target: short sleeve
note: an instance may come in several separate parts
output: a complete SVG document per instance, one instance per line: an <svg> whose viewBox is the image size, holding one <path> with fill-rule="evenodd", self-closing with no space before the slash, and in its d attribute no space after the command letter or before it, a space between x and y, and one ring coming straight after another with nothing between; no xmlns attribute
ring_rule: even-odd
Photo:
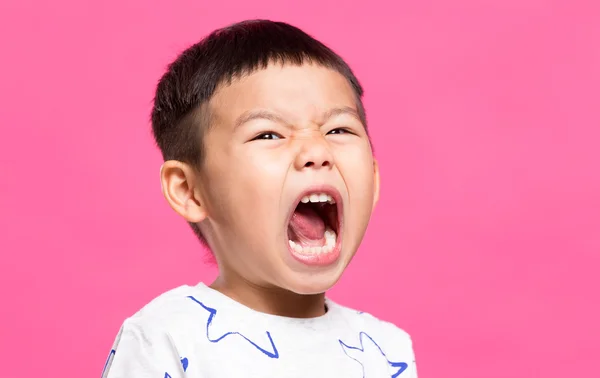
<svg viewBox="0 0 600 378"><path fill-rule="evenodd" d="M140 325L128 318L121 328L117 336L103 370L102 378L181 378L185 375L179 355L169 334L158 327Z"/></svg>

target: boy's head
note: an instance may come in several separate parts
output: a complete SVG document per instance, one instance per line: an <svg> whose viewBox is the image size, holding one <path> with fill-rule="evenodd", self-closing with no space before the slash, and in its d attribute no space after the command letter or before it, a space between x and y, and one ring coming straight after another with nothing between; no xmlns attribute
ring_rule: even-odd
<svg viewBox="0 0 600 378"><path fill-rule="evenodd" d="M218 263L221 275L231 283L242 282L263 288L280 288L300 294L323 293L337 281L359 246L378 196L378 172L367 131L360 84L346 63L327 47L293 26L272 21L246 21L214 32L179 56L158 84L152 116L153 133L165 160L161 173L163 193L173 209L189 222L199 238L210 247Z"/></svg>

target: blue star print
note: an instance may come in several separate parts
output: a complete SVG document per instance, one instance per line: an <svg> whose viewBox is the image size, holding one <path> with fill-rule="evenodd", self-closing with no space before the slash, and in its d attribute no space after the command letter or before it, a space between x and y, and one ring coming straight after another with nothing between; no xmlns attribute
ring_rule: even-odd
<svg viewBox="0 0 600 378"><path fill-rule="evenodd" d="M209 330L212 323L217 313L217 310L213 308L207 306L192 296L187 297L201 306L205 310L210 314L207 321L206 326L206 336L209 341L213 343L217 343L226 337L230 335L236 335L244 339L249 343L255 348L267 356L271 358L279 359L279 355L278 351L275 345L269 332L267 330L266 335L270 343L270 348L264 348L259 345L242 334L238 332L227 332L219 337L213 338L209 335Z"/></svg>
<svg viewBox="0 0 600 378"><path fill-rule="evenodd" d="M184 373L185 372L186 372L188 365L188 359L186 358L181 358L180 361L182 365ZM171 375L166 372L163 378L172 378Z"/></svg>
<svg viewBox="0 0 600 378"><path fill-rule="evenodd" d="M357 362L362 366L363 378L381 377L388 374L393 378L397 377L408 368L408 364L404 362L398 362L390 361L379 345L375 342L371 336L364 332L359 333L360 346L352 346L348 345L341 340L338 340L345 354L349 357ZM388 364L366 363L363 361L373 361L377 359L382 359ZM384 368L386 372L379 371Z"/></svg>

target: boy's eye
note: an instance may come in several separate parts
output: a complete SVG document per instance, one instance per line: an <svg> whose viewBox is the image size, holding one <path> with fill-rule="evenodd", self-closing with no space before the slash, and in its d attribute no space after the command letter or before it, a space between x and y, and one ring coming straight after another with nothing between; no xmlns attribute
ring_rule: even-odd
<svg viewBox="0 0 600 378"><path fill-rule="evenodd" d="M342 128L337 128L332 130L327 133L328 135L343 134L347 134L351 133L346 129Z"/></svg>
<svg viewBox="0 0 600 378"><path fill-rule="evenodd" d="M272 132L264 132L266 133L262 133L255 137L253 140L274 140L281 139L281 137L279 134Z"/></svg>

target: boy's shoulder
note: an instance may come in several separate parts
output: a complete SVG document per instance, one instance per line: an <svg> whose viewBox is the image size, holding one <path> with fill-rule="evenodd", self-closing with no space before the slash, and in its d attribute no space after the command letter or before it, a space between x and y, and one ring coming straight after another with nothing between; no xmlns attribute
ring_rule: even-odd
<svg viewBox="0 0 600 378"><path fill-rule="evenodd" d="M195 306L191 306L194 302L195 298L204 297L203 289L204 285L191 286L187 285L184 285L171 289L157 296L128 318L125 322L136 324L140 326L164 327L166 331L172 325L183 324L189 321L193 321L197 315L193 311Z"/></svg>
<svg viewBox="0 0 600 378"><path fill-rule="evenodd" d="M405 343L412 345L412 343L410 334L403 329L391 322L378 317L370 313L341 305L330 301L328 301L345 320L348 327L368 336L379 337L396 340L394 342Z"/></svg>

